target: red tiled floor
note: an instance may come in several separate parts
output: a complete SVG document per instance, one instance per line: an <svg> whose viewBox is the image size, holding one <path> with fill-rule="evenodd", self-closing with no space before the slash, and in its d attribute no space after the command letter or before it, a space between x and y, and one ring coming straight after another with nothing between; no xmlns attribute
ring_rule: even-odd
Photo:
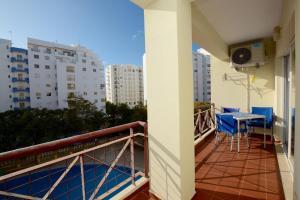
<svg viewBox="0 0 300 200"><path fill-rule="evenodd" d="M266 149L263 148L262 137L259 135L252 134L250 148L247 148L246 143L244 138L241 139L241 146L240 153L237 153L236 148L236 142L232 152L230 152L230 147L228 144L226 139L217 145L214 144L214 140L212 137L199 147L197 147L195 158L196 176L195 184L196 193L193 200L201 199L202 200L252 200L256 199L263 200L284 200L283 190L278 167L277 159L274 147L268 140ZM149 185L129 198L134 200L141 199L155 199L148 193Z"/></svg>

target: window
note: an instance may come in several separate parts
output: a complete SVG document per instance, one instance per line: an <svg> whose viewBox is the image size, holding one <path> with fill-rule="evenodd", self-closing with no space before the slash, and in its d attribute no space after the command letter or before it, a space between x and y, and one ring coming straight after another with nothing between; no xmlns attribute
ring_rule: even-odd
<svg viewBox="0 0 300 200"><path fill-rule="evenodd" d="M6 49L9 49L9 45L8 46L7 44Z"/></svg>
<svg viewBox="0 0 300 200"><path fill-rule="evenodd" d="M45 60L49 60L51 58L49 56L45 56Z"/></svg>
<svg viewBox="0 0 300 200"><path fill-rule="evenodd" d="M93 72L96 72L96 69L93 69Z"/></svg>
<svg viewBox="0 0 300 200"><path fill-rule="evenodd" d="M18 60L21 60L22 59L22 55L18 54L17 57Z"/></svg>
<svg viewBox="0 0 300 200"><path fill-rule="evenodd" d="M10 78L10 75L8 75L8 78Z"/></svg>
<svg viewBox="0 0 300 200"><path fill-rule="evenodd" d="M75 88L75 84L73 83L69 83L68 82L67 87L69 90L74 90Z"/></svg>
<svg viewBox="0 0 300 200"><path fill-rule="evenodd" d="M37 99L41 99L41 93L40 92L36 92L36 97Z"/></svg>
<svg viewBox="0 0 300 200"><path fill-rule="evenodd" d="M46 96L51 96L51 92L47 92Z"/></svg>
<svg viewBox="0 0 300 200"><path fill-rule="evenodd" d="M39 68L39 65L38 64L34 64L34 68Z"/></svg>
<svg viewBox="0 0 300 200"><path fill-rule="evenodd" d="M46 51L45 52L49 54L51 54L51 49L50 48L46 48Z"/></svg>
<svg viewBox="0 0 300 200"><path fill-rule="evenodd" d="M105 102L105 98L101 98L101 102Z"/></svg>
<svg viewBox="0 0 300 200"><path fill-rule="evenodd" d="M67 75L67 81L75 81L75 75Z"/></svg>
<svg viewBox="0 0 300 200"><path fill-rule="evenodd" d="M86 63L86 60L84 59L82 59L82 63Z"/></svg>
<svg viewBox="0 0 300 200"><path fill-rule="evenodd" d="M46 84L46 87L51 87L51 84Z"/></svg>
<svg viewBox="0 0 300 200"><path fill-rule="evenodd" d="M7 55L7 59L8 58L11 56Z"/></svg>
<svg viewBox="0 0 300 200"><path fill-rule="evenodd" d="M67 66L66 69L67 72L75 72L75 67L73 66Z"/></svg>
<svg viewBox="0 0 300 200"><path fill-rule="evenodd" d="M45 65L45 69L50 69L50 66L49 65Z"/></svg>
<svg viewBox="0 0 300 200"><path fill-rule="evenodd" d="M6 66L9 68L10 68L10 65Z"/></svg>
<svg viewBox="0 0 300 200"><path fill-rule="evenodd" d="M20 69L24 68L23 67L23 65L21 64L17 64L17 68Z"/></svg>
<svg viewBox="0 0 300 200"><path fill-rule="evenodd" d="M95 62L93 60L91 63L92 66L95 66Z"/></svg>
<svg viewBox="0 0 300 200"><path fill-rule="evenodd" d="M98 103L98 100L96 99L95 98L94 103Z"/></svg>
<svg viewBox="0 0 300 200"><path fill-rule="evenodd" d="M33 46L31 49L32 51L39 52L39 50L38 46Z"/></svg>
<svg viewBox="0 0 300 200"><path fill-rule="evenodd" d="M86 68L82 68L82 71L86 71Z"/></svg>
<svg viewBox="0 0 300 200"><path fill-rule="evenodd" d="M97 92L95 90L94 95L97 95Z"/></svg>
<svg viewBox="0 0 300 200"><path fill-rule="evenodd" d="M86 96L87 96L87 92L85 91L82 93Z"/></svg>
<svg viewBox="0 0 300 200"><path fill-rule="evenodd" d="M34 54L34 59L39 59L39 55Z"/></svg>
<svg viewBox="0 0 300 200"><path fill-rule="evenodd" d="M25 108L25 103L24 102L20 102L19 104L20 108Z"/></svg>

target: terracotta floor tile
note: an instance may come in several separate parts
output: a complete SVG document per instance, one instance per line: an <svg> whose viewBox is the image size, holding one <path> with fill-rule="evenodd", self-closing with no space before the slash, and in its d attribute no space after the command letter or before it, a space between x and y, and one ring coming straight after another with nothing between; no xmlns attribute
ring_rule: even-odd
<svg viewBox="0 0 300 200"><path fill-rule="evenodd" d="M263 148L263 136L252 134L251 142L251 148L247 148L244 138L242 140L239 154L236 150L236 139L234 148L232 152L230 152L230 146L228 146L226 138L216 146L214 143L214 138L208 138L203 147L199 147L198 152L195 156L195 173L196 177L195 182L196 193L193 199L208 200L284 200L282 185L278 168L277 159L274 147L268 140L266 149ZM149 192L145 191L147 188L137 193L142 193L130 199L151 199Z"/></svg>

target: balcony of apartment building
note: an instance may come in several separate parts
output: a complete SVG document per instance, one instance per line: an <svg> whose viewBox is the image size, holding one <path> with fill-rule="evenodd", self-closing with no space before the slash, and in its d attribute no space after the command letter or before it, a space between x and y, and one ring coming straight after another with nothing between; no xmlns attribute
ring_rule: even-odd
<svg viewBox="0 0 300 200"><path fill-rule="evenodd" d="M29 78L28 77L22 78L24 77L12 77L12 81L13 83L18 82L22 82L29 83Z"/></svg>
<svg viewBox="0 0 300 200"><path fill-rule="evenodd" d="M294 87L300 83L294 78L299 76L298 66L300 29L300 6L299 1L287 0L288 1L275 0L260 1L236 0L223 1L217 0L133 0L134 3L144 9L145 35L145 50L147 70L147 96L149 144L149 193L145 188L135 199L143 198L147 193L163 199L299 199L300 180L298 171L300 164L298 159L300 155L297 146L300 141L297 133L299 129L299 117L297 109L299 105L299 88ZM227 139L220 138L216 145L213 137L207 137L194 147L193 122L193 90L192 43L196 43L211 54L211 100L215 105L215 113L221 113L223 107L236 107L243 113L253 114L255 107L273 108L273 131L255 128L249 137L250 148L248 149L246 137L234 138L232 152L227 144ZM250 46L250 57L254 59L257 55L253 49L258 47L260 43L264 48L262 54L263 61L254 61L249 65L244 65L247 56L243 53L237 53L237 58L233 58L236 47L243 51ZM264 145L264 137L261 133L266 133L266 142ZM233 59L243 62L235 64ZM238 148L238 141L240 141L240 152Z"/></svg>
<svg viewBox="0 0 300 200"><path fill-rule="evenodd" d="M28 51L25 49L15 47L11 47L10 51L11 49L11 52L22 53L26 55L28 54Z"/></svg>
<svg viewBox="0 0 300 200"><path fill-rule="evenodd" d="M23 72L28 74L29 72L29 68L27 67L22 67L24 66L20 67L14 67L14 65L11 69L11 72Z"/></svg>
<svg viewBox="0 0 300 200"><path fill-rule="evenodd" d="M225 2L220 0L134 0L135 3L144 9L147 76L147 97L148 123L136 122L93 132L0 154L0 162L4 175L0 177L0 195L26 199L40 198L99 199L213 199L299 199L300 184L299 167L299 150L300 138L297 134L300 124L298 111L299 105L299 87L293 87L292 80L300 76L298 68L300 28L300 2L291 0L284 1L278 0L229 0ZM253 107L272 107L274 111L273 135L271 130L259 129L250 129L251 135L236 135L229 143L225 132L220 131L217 138L218 123L215 119L216 113L222 112L222 107L237 107L244 113L250 113ZM192 41L211 53L211 107L194 110L193 94ZM247 69L232 67L230 63L230 49L237 45L241 45L259 39L266 48L266 62ZM293 120L295 135L292 137ZM300 85L297 79L294 85Z"/></svg>
<svg viewBox="0 0 300 200"><path fill-rule="evenodd" d="M11 62L14 63L23 63L28 64L28 59L27 58L17 57L11 57Z"/></svg>
<svg viewBox="0 0 300 200"><path fill-rule="evenodd" d="M16 102L14 103L19 102L30 102L30 97L22 96L18 96L20 97L13 97L13 102Z"/></svg>
<svg viewBox="0 0 300 200"><path fill-rule="evenodd" d="M13 87L12 90L14 92L25 92L29 93L30 92L30 88L28 87L24 88L26 87Z"/></svg>

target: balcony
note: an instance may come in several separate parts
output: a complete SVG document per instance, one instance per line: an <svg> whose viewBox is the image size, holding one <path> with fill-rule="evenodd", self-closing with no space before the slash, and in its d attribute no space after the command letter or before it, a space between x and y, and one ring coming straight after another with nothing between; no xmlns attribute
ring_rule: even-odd
<svg viewBox="0 0 300 200"><path fill-rule="evenodd" d="M28 51L25 49L13 47L11 47L11 52L24 53L22 54L28 55Z"/></svg>
<svg viewBox="0 0 300 200"><path fill-rule="evenodd" d="M28 64L28 59L26 58L21 58L11 57L11 62L13 63L18 62Z"/></svg>
<svg viewBox="0 0 300 200"><path fill-rule="evenodd" d="M29 83L29 78L19 78L13 77L12 80L12 82L24 82Z"/></svg>
<svg viewBox="0 0 300 200"><path fill-rule="evenodd" d="M22 68L12 67L11 70L11 72L24 72L28 74L29 72L29 71L28 67Z"/></svg>
<svg viewBox="0 0 300 200"><path fill-rule="evenodd" d="M19 102L30 102L30 97L14 97L13 100L13 102L16 102L14 103Z"/></svg>
<svg viewBox="0 0 300 200"><path fill-rule="evenodd" d="M20 88L14 87L12 91L15 92L28 92L29 93L30 92L30 88L29 87L25 88Z"/></svg>

